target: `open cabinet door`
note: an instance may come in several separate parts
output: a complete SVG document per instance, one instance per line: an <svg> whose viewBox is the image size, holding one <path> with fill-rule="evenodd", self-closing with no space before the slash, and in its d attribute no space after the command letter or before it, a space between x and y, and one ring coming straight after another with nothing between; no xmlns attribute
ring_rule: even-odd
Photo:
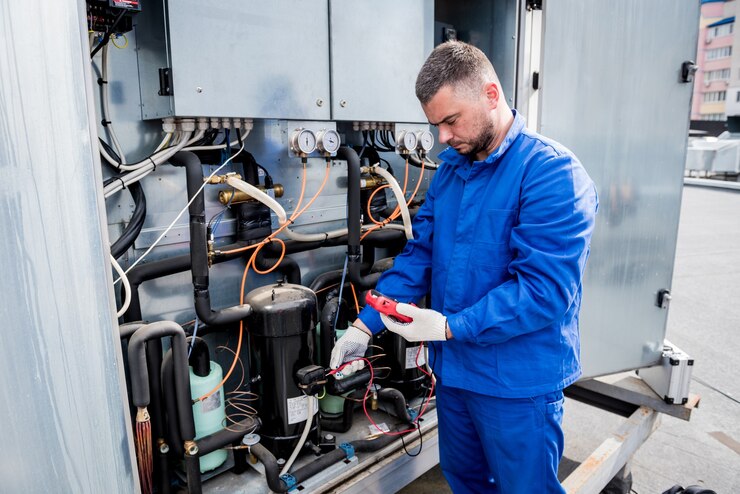
<svg viewBox="0 0 740 494"><path fill-rule="evenodd" d="M539 131L574 151L598 186L600 206L584 283L584 296L581 320L583 374L588 377L653 365L660 356L666 329L667 309L657 305L660 291L671 289L689 122L692 84L682 81L682 64L696 57L700 4L695 0L544 0L541 15L541 53L538 94Z"/></svg>

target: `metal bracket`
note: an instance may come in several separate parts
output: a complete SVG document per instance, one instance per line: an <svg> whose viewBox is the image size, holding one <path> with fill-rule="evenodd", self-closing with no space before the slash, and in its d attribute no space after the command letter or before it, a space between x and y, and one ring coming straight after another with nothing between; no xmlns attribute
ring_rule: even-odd
<svg viewBox="0 0 740 494"><path fill-rule="evenodd" d="M173 96L172 83L172 75L170 67L159 68L159 80L160 88L158 92L159 96Z"/></svg>
<svg viewBox="0 0 740 494"><path fill-rule="evenodd" d="M694 61L689 60L683 62L681 68L681 76L680 81L684 83L689 83L694 81L694 76L698 69L698 67Z"/></svg>
<svg viewBox="0 0 740 494"><path fill-rule="evenodd" d="M666 289L662 289L658 291L656 301L656 306L657 306L663 309L668 309L669 305L672 298L671 295L670 290Z"/></svg>

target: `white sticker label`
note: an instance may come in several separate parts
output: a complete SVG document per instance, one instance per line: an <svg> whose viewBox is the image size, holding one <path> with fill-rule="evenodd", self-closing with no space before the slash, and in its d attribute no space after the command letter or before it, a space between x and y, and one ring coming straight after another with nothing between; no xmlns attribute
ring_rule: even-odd
<svg viewBox="0 0 740 494"><path fill-rule="evenodd" d="M368 426L371 435L372 435L384 432L390 432L390 429L386 423L379 423L377 424L372 424Z"/></svg>
<svg viewBox="0 0 740 494"><path fill-rule="evenodd" d="M420 352L418 347L406 347L406 360L405 369L414 369L418 366L422 366L426 363L424 347L423 346Z"/></svg>
<svg viewBox="0 0 740 494"><path fill-rule="evenodd" d="M206 413L210 412L219 408L221 404L221 390L211 395L207 398L201 401L201 413Z"/></svg>
<svg viewBox="0 0 740 494"><path fill-rule="evenodd" d="M298 397L287 399L288 419L288 424L293 424L307 421L308 411L308 396L303 395ZM311 397L311 399L315 400L314 407L314 414L318 411L319 407L317 397Z"/></svg>

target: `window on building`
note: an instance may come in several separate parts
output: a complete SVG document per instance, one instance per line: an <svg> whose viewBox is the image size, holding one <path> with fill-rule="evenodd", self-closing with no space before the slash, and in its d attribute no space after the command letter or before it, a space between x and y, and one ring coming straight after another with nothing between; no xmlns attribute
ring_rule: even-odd
<svg viewBox="0 0 740 494"><path fill-rule="evenodd" d="M734 23L729 23L709 28L708 33L708 38L713 39L715 38L729 35L733 33L733 29Z"/></svg>
<svg viewBox="0 0 740 494"><path fill-rule="evenodd" d="M726 115L723 113L711 113L707 114L701 114L701 120L718 121L722 121L726 120Z"/></svg>
<svg viewBox="0 0 740 494"><path fill-rule="evenodd" d="M736 94L736 102L740 102L740 92L739 90Z"/></svg>
<svg viewBox="0 0 740 494"><path fill-rule="evenodd" d="M726 91L712 91L704 93L703 100L705 103L718 102L725 101L726 97Z"/></svg>
<svg viewBox="0 0 740 494"><path fill-rule="evenodd" d="M708 71L704 73L704 78L705 82L710 82L720 80L728 80L731 75L731 71L728 67L724 69L721 69Z"/></svg>
<svg viewBox="0 0 740 494"><path fill-rule="evenodd" d="M713 60L728 57L732 55L732 46L728 46L726 47L722 47L709 50L706 53L706 60Z"/></svg>

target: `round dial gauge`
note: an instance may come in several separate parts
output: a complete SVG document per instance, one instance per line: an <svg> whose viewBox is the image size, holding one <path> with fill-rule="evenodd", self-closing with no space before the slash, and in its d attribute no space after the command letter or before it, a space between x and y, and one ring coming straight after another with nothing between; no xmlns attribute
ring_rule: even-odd
<svg viewBox="0 0 740 494"><path fill-rule="evenodd" d="M292 136L291 143L295 153L310 154L316 149L317 143L317 138L313 131L306 129L297 129Z"/></svg>
<svg viewBox="0 0 740 494"><path fill-rule="evenodd" d="M421 151L428 152L433 148L434 144L434 136L430 131L426 130L427 131L421 131L417 133L418 147Z"/></svg>
<svg viewBox="0 0 740 494"><path fill-rule="evenodd" d="M340 146L341 142L340 135L334 130L330 129L319 132L318 137L318 147L320 151L324 153L333 154L337 152Z"/></svg>
<svg viewBox="0 0 740 494"><path fill-rule="evenodd" d="M411 151L415 149L417 145L417 139L416 135L412 132L404 132L401 138L401 144L400 146L402 151Z"/></svg>

